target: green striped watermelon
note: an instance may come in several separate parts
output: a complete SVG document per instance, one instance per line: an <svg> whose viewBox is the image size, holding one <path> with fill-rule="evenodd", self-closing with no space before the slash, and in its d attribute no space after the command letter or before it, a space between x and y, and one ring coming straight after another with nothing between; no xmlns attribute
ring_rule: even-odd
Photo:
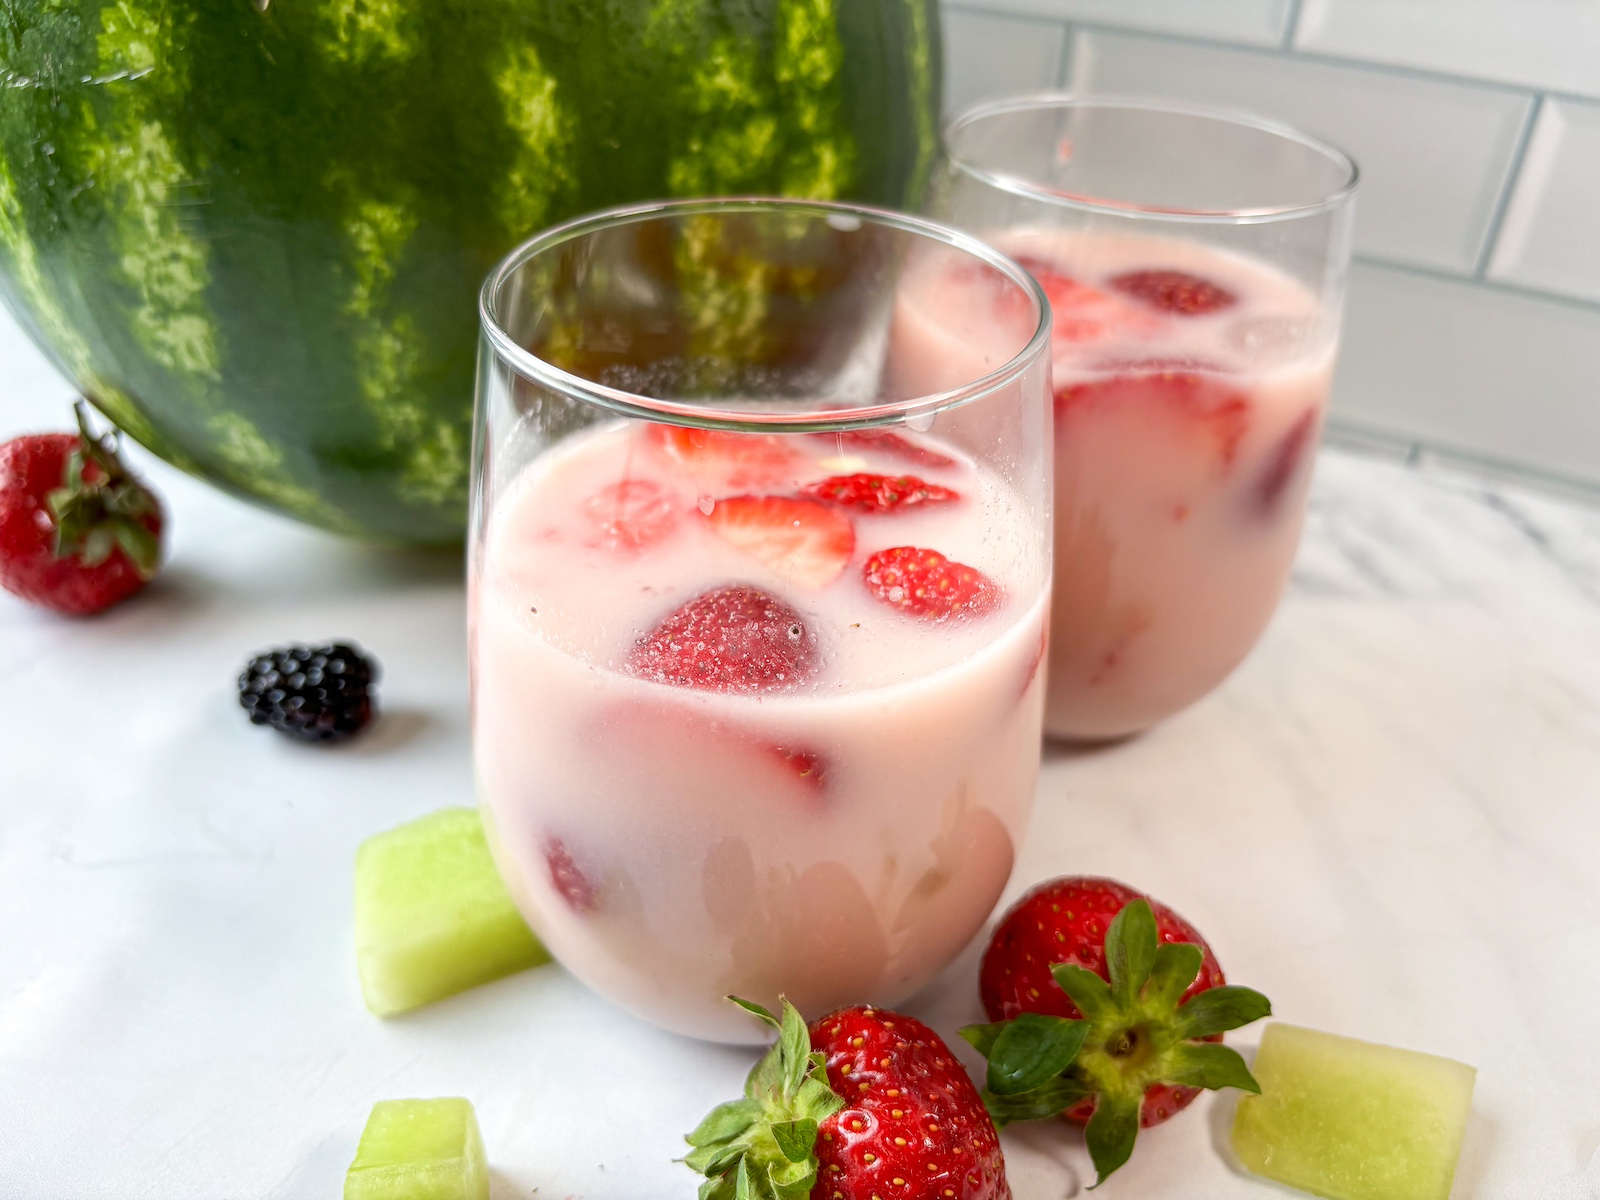
<svg viewBox="0 0 1600 1200"><path fill-rule="evenodd" d="M725 193L774 193L914 204L934 151L939 65L935 0L0 0L0 281L8 304L51 355L121 427L160 455L239 494L328 528L381 539L456 540L464 527L477 285L497 257L540 227L586 210L644 198Z"/></svg>

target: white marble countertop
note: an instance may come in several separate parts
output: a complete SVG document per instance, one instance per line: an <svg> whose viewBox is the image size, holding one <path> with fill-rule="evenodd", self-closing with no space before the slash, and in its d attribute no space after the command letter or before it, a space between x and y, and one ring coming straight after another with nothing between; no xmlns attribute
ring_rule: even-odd
<svg viewBox="0 0 1600 1200"><path fill-rule="evenodd" d="M495 1199L692 1197L679 1138L714 1101L734 1095L751 1056L659 1033L606 1006L554 967L528 972L385 1023L365 1013L355 978L351 931L351 856L363 837L444 805L471 804L462 592L457 563L366 550L254 511L135 454L172 512L171 563L147 594L92 622L59 620L0 593L0 1191L9 1200L335 1197L372 1101L458 1093L474 1100L495 1171ZM1206 930L1230 976L1268 992L1284 1020L1462 1058L1481 1072L1455 1200L1600 1198L1600 511L1516 489L1325 451L1294 587L1260 649L1217 695L1147 736L1097 753L1047 751L1035 817L1011 890L1067 870L1109 873L1152 891ZM382 723L347 749L311 751L248 725L234 703L234 676L249 652L284 640L355 637L383 662ZM1206 1096L1186 1116L1141 1137L1136 1159L1099 1193L1111 1200L1248 1200L1289 1194L1237 1172L1223 1151L1230 1101ZM1017 1200L1076 1197L1092 1178L1080 1137L1053 1122L1006 1132L1007 1160ZM0 316L0 436L67 424L69 391ZM975 947L909 1008L947 1034L975 1017Z"/></svg>

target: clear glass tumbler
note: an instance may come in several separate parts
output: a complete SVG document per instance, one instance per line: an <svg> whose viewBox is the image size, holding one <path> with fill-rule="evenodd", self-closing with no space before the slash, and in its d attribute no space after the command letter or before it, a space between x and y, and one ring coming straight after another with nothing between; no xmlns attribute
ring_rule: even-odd
<svg viewBox="0 0 1600 1200"><path fill-rule="evenodd" d="M948 168L935 193L933 213L1008 253L1038 277L1052 304L1055 417L1055 555L1046 729L1054 737L1097 739L1135 733L1203 697L1229 674L1257 641L1280 598L1295 553L1336 352L1357 170L1347 155L1293 130L1251 117L1141 101L1042 95L984 105L957 118L947 129Z"/></svg>
<svg viewBox="0 0 1600 1200"><path fill-rule="evenodd" d="M1050 573L1049 330L1045 300L1031 276L974 238L896 213L800 201L726 200L662 204L600 213L547 231L509 255L482 290L469 612L476 781L497 862L523 912L555 955L590 987L649 1020L686 1034L726 1041L762 1040L765 1031L724 999L730 992L772 1005L782 992L808 1013L859 1000L892 1004L930 980L977 931L1005 885L1034 794L1043 703L1042 661Z"/></svg>

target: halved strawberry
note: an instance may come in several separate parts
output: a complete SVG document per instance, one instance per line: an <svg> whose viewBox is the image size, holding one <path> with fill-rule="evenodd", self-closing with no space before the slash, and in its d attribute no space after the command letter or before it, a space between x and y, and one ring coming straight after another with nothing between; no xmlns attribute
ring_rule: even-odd
<svg viewBox="0 0 1600 1200"><path fill-rule="evenodd" d="M1184 316L1207 315L1233 306L1238 298L1225 288L1202 277L1185 272L1167 269L1151 269L1123 273L1109 281L1117 291L1161 311Z"/></svg>
<svg viewBox="0 0 1600 1200"><path fill-rule="evenodd" d="M681 509L666 488L650 480L625 479L602 488L582 501L580 508L592 523L593 532L586 542L592 547L618 552L637 552L665 539L677 526Z"/></svg>
<svg viewBox="0 0 1600 1200"><path fill-rule="evenodd" d="M891 430L881 429L845 430L834 434L819 435L834 440L839 448L854 447L886 454L910 463L930 468L941 468L955 465L955 459Z"/></svg>
<svg viewBox="0 0 1600 1200"><path fill-rule="evenodd" d="M1053 322L1052 331L1053 341L1060 343L1079 343L1097 341L1124 327L1146 324L1148 319L1121 300L1064 274L1042 260L1025 256L1017 261L1039 281L1050 302Z"/></svg>
<svg viewBox="0 0 1600 1200"><path fill-rule="evenodd" d="M758 692L792 687L809 679L819 666L815 637L792 606L750 585L734 585L709 590L671 613L633 647L626 661L627 670L640 677L665 684L724 692Z"/></svg>
<svg viewBox="0 0 1600 1200"><path fill-rule="evenodd" d="M1224 468L1230 467L1252 416L1249 397L1226 379L1190 370L1173 370L1157 359L1148 363L1128 364L1126 373L1062 387L1056 394L1055 403L1058 420L1079 408L1102 405L1129 405L1161 408L1194 426L1199 435L1211 439Z"/></svg>
<svg viewBox="0 0 1600 1200"><path fill-rule="evenodd" d="M977 569L949 559L939 551L902 545L880 551L868 558L863 570L863 579L870 592L879 600L910 615L937 621L957 615L980 615L995 607L1001 596L1000 589Z"/></svg>
<svg viewBox="0 0 1600 1200"><path fill-rule="evenodd" d="M590 911L596 907L599 889L580 869L563 841L557 837L547 837L544 843L544 853L551 885L573 911L579 913Z"/></svg>
<svg viewBox="0 0 1600 1200"><path fill-rule="evenodd" d="M825 787L826 764L821 756L811 751L780 746L765 746L765 751L807 787L819 792Z"/></svg>
<svg viewBox="0 0 1600 1200"><path fill-rule="evenodd" d="M774 496L741 495L717 500L707 518L715 532L730 544L803 587L818 589L838 578L855 550L855 532L848 517L814 500Z"/></svg>
<svg viewBox="0 0 1600 1200"><path fill-rule="evenodd" d="M1266 518L1274 515L1281 503L1282 499L1314 439L1317 426L1318 412L1314 409L1304 412L1273 450L1266 469L1257 480L1253 492L1256 511Z"/></svg>
<svg viewBox="0 0 1600 1200"><path fill-rule="evenodd" d="M833 476L800 489L808 497L837 506L871 514L882 514L920 505L950 502L961 498L955 490L908 475L894 477L880 474L859 473L851 475Z"/></svg>
<svg viewBox="0 0 1600 1200"><path fill-rule="evenodd" d="M654 424L649 427L649 434L673 462L687 469L699 479L732 488L764 487L790 483L806 460L791 438L769 434L751 434Z"/></svg>

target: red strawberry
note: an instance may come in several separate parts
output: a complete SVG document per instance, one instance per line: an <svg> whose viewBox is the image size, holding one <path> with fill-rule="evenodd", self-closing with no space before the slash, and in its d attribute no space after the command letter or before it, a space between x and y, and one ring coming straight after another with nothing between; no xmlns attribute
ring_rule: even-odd
<svg viewBox="0 0 1600 1200"><path fill-rule="evenodd" d="M1116 290L1161 311L1186 316L1205 315L1229 308L1237 302L1237 297L1225 288L1201 277L1177 270L1152 269L1124 273L1113 278L1110 283Z"/></svg>
<svg viewBox="0 0 1600 1200"><path fill-rule="evenodd" d="M816 501L785 497L745 495L717 500L707 518L715 532L730 544L781 574L786 580L810 589L822 588L840 576L855 549L855 531L848 517Z"/></svg>
<svg viewBox="0 0 1600 1200"><path fill-rule="evenodd" d="M607 486L586 498L580 507L593 524L593 533L589 540L590 546L616 552L637 552L665 539L677 526L680 510L667 490L653 481L626 479Z"/></svg>
<svg viewBox="0 0 1600 1200"><path fill-rule="evenodd" d="M938 551L908 546L884 549L869 557L863 568L863 578L869 590L876 598L908 614L937 621L959 614L977 616L991 610L1000 600L1001 590L977 569L949 559Z"/></svg>
<svg viewBox="0 0 1600 1200"><path fill-rule="evenodd" d="M1071 1120L1088 1122L1087 1143L1101 1180L1128 1160L1138 1128L1159 1124L1191 1103L1200 1088L1236 1087L1260 1091L1239 1055L1217 1043L1222 1032L1271 1014L1266 998L1248 988L1228 986L1213 953L1195 929L1170 909L1115 881L1092 877L1064 877L1036 887L1011 908L993 934L980 969L980 994L992 1024L961 1031L990 1060L985 1100L998 1123L1064 1114Z"/></svg>
<svg viewBox="0 0 1600 1200"><path fill-rule="evenodd" d="M1289 430L1274 449L1266 469L1256 481L1253 494L1256 511L1264 517L1270 517L1275 513L1309 446L1313 442L1319 414L1313 409L1304 413Z"/></svg>
<svg viewBox="0 0 1600 1200"><path fill-rule="evenodd" d="M820 501L870 514L881 514L919 505L944 503L960 499L956 491L909 475L894 477L879 474L860 473L846 476L833 476L802 488L803 494Z"/></svg>
<svg viewBox="0 0 1600 1200"><path fill-rule="evenodd" d="M811 751L778 746L765 747L768 754L790 771L804 784L819 793L825 787L826 765L821 756Z"/></svg>
<svg viewBox="0 0 1600 1200"><path fill-rule="evenodd" d="M1186 369L1176 370L1159 361L1125 365L1128 372L1083 383L1065 385L1056 394L1055 403L1057 418L1069 417L1076 409L1104 405L1133 405L1165 411L1194 429L1198 435L1211 439L1224 470L1231 466L1251 418L1251 403L1248 396L1224 379Z"/></svg>
<svg viewBox="0 0 1600 1200"><path fill-rule="evenodd" d="M751 434L654 424L648 430L670 459L706 481L730 488L764 487L790 483L805 459L792 438L768 434Z"/></svg>
<svg viewBox="0 0 1600 1200"><path fill-rule="evenodd" d="M701 1200L734 1200L735 1196L781 1200L1011 1200L998 1138L976 1088L939 1036L916 1019L866 1006L841 1009L807 1026L792 1005L784 1001L782 1023L758 1005L736 1001L780 1030L779 1040L748 1076L744 1099L717 1106L687 1139L693 1150L683 1161L709 1180L700 1191Z"/></svg>
<svg viewBox="0 0 1600 1200"><path fill-rule="evenodd" d="M72 615L91 615L123 600L146 585L159 566L163 515L157 498L120 463L113 435L95 436L89 429L83 404L76 406L80 433L23 436L0 446L0 586L29 601Z"/></svg>
<svg viewBox="0 0 1600 1200"><path fill-rule="evenodd" d="M563 841L555 837L549 837L544 844L544 852L551 885L575 913L582 913L595 909L598 898L598 888L580 869Z"/></svg>
<svg viewBox="0 0 1600 1200"><path fill-rule="evenodd" d="M793 687L811 678L819 664L815 637L792 606L750 585L731 585L707 591L674 611L635 644L627 659L627 669L639 677L666 684L725 692L759 692Z"/></svg>
<svg viewBox="0 0 1600 1200"><path fill-rule="evenodd" d="M834 440L839 448L852 447L879 452L913 464L929 468L941 468L956 465L952 457L933 450L894 431L885 429L861 429L822 435Z"/></svg>
<svg viewBox="0 0 1600 1200"><path fill-rule="evenodd" d="M1119 330L1143 327L1153 323L1149 317L1117 298L1065 275L1043 261L1033 258L1019 258L1019 263L1033 275L1046 293L1051 305L1053 341L1074 344L1097 341Z"/></svg>

